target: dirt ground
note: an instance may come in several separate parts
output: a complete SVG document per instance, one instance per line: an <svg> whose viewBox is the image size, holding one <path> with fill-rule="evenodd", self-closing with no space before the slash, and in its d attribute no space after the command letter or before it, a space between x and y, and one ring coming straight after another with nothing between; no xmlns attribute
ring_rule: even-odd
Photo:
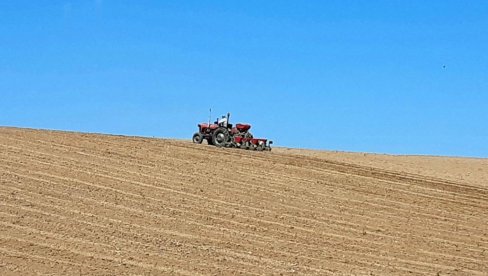
<svg viewBox="0 0 488 276"><path fill-rule="evenodd" d="M253 152L235 149L223 149L181 141L7 128L0 129L0 275L488 275L488 163L486 159L398 156L277 149L271 152Z"/></svg>
<svg viewBox="0 0 488 276"><path fill-rule="evenodd" d="M488 188L488 159L472 158L447 157L429 156L415 156L397 155L399 156L379 154L324 151L317 151L300 149L278 148L273 151L285 154L303 155L333 161L347 163L376 168L439 178L466 183L476 186Z"/></svg>

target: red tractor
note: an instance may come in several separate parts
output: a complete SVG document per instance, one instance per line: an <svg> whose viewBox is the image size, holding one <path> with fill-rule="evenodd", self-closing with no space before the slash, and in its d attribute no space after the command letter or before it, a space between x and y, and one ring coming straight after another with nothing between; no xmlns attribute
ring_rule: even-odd
<svg viewBox="0 0 488 276"><path fill-rule="evenodd" d="M199 131L193 135L193 142L197 144L202 144L203 140L207 140L208 144L220 147L231 147L261 151L265 150L270 151L272 142L265 139L259 139L253 138L253 135L249 131L252 125L246 124L236 124L235 127L229 123L230 113L226 116L222 116L222 118L216 120L213 124L205 123L198 124Z"/></svg>

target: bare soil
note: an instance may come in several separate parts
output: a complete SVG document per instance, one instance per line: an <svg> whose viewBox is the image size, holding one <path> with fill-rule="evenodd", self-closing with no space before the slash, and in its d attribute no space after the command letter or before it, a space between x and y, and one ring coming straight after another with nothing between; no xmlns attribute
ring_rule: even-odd
<svg viewBox="0 0 488 276"><path fill-rule="evenodd" d="M218 148L182 141L7 128L0 128L0 275L334 275L488 275L488 164L486 159L378 155L313 151L290 149L276 149L270 153Z"/></svg>

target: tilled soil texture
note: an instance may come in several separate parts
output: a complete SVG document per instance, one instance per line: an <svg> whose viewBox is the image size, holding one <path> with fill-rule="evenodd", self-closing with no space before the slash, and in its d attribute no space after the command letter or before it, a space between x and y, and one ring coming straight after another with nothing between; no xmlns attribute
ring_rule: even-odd
<svg viewBox="0 0 488 276"><path fill-rule="evenodd" d="M436 166L428 170L402 168L405 164L389 168L387 163L375 162L348 162L353 158L329 158L325 155L302 154L298 151L254 152L235 149L221 149L182 141L6 128L0 128L0 275L322 275L488 275L488 187L476 180L464 181L459 176L449 177L447 168L439 174L432 173ZM454 167L456 172L473 169L473 164L485 164L486 160L467 159L467 163L446 159L441 162ZM429 166L429 157L415 157L425 166ZM486 170L476 169L481 179L486 179Z"/></svg>

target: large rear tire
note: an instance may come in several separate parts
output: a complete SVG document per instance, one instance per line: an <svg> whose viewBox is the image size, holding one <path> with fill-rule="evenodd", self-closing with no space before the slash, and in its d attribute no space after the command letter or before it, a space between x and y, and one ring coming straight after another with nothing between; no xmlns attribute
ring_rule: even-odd
<svg viewBox="0 0 488 276"><path fill-rule="evenodd" d="M213 134L212 139L213 144L218 147L223 147L230 142L230 136L229 131L225 128L221 127L221 128L216 129Z"/></svg>
<svg viewBox="0 0 488 276"><path fill-rule="evenodd" d="M196 133L194 134L192 139L193 143L197 144L201 144L203 141L203 135L200 133Z"/></svg>

